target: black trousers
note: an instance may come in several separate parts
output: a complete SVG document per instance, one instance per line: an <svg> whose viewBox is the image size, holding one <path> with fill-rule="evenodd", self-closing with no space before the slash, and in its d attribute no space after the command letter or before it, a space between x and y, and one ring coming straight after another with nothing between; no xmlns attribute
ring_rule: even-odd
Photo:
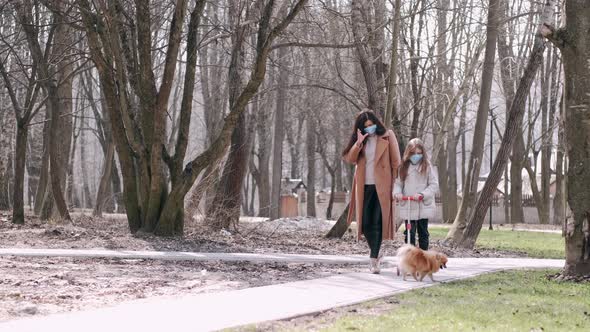
<svg viewBox="0 0 590 332"><path fill-rule="evenodd" d="M418 231L419 243L419 247L424 250L428 250L429 246L428 219L421 219L417 220L411 220L410 240L410 244L415 245L416 243L415 239L416 235L416 228ZM408 223L406 219L405 224L406 229L404 232L404 242L407 243L407 235Z"/></svg>
<svg viewBox="0 0 590 332"><path fill-rule="evenodd" d="M382 242L382 213L375 185L364 185L364 194L362 220L362 230L370 249L370 258L378 258L379 253Z"/></svg>

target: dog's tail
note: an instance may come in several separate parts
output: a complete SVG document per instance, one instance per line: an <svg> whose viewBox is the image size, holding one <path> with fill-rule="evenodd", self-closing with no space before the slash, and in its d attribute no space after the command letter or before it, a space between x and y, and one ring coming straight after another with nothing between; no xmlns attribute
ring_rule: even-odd
<svg viewBox="0 0 590 332"><path fill-rule="evenodd" d="M398 248L396 255L399 258L405 255L411 250L412 250L413 246L408 244L406 244Z"/></svg>

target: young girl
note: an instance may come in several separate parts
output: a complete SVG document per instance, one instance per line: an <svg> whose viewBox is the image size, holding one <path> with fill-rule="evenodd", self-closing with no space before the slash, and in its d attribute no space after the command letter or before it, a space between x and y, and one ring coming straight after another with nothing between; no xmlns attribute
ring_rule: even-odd
<svg viewBox="0 0 590 332"><path fill-rule="evenodd" d="M438 190L438 178L429 161L422 141L417 138L410 140L405 150L398 176L395 183L394 190L394 198L399 202L399 217L405 220L406 228L404 232L404 240L407 244L407 231L408 227L407 220L411 222L410 240L411 244L415 245L416 228L418 229L419 247L424 250L428 250L429 244L428 219L434 218L436 211L436 207L435 196ZM413 197L413 201L401 200L405 196L409 196Z"/></svg>
<svg viewBox="0 0 590 332"><path fill-rule="evenodd" d="M382 255L380 251L382 240L393 240L395 230L394 215L392 201L392 190L401 158L397 141L394 132L386 129L382 123L372 111L367 110L357 115L350 140L342 155L346 162L356 165L347 223L350 224L355 213L358 227L358 238L364 235L369 246L371 262L370 269L372 273L380 273L380 262Z"/></svg>

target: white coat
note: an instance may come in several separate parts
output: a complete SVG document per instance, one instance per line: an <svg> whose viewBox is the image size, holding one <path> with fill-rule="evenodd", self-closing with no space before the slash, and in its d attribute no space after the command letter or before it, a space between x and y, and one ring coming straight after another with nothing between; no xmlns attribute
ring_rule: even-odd
<svg viewBox="0 0 590 332"><path fill-rule="evenodd" d="M437 172L431 165L425 175L420 173L417 165L410 164L406 178L403 182L398 174L394 187L394 195L401 194L404 196L413 196L417 194L423 195L423 200L418 202L414 201L399 201L398 218L405 220L433 219L436 214L436 206L435 197L439 189Z"/></svg>

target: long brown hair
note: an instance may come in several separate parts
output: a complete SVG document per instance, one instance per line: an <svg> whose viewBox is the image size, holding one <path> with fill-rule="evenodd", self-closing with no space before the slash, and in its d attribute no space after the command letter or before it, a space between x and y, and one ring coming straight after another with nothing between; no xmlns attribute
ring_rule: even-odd
<svg viewBox="0 0 590 332"><path fill-rule="evenodd" d="M412 138L408 143L403 154L402 163L400 167L399 174L401 180L404 182L408 174L408 170L411 163L410 158L415 152L417 149L421 149L423 157L422 158L418 165L418 171L423 174L426 174L430 165L424 145L422 141L418 138Z"/></svg>
<svg viewBox="0 0 590 332"><path fill-rule="evenodd" d="M350 150L357 140L357 129L364 133L364 123L369 120L374 123L377 127L376 131L376 135L380 136L386 134L386 129L382 122L372 110L368 109L363 109L363 111L357 115L356 120L355 118L354 126L352 130L352 134L346 147L342 152L342 156L345 156Z"/></svg>

